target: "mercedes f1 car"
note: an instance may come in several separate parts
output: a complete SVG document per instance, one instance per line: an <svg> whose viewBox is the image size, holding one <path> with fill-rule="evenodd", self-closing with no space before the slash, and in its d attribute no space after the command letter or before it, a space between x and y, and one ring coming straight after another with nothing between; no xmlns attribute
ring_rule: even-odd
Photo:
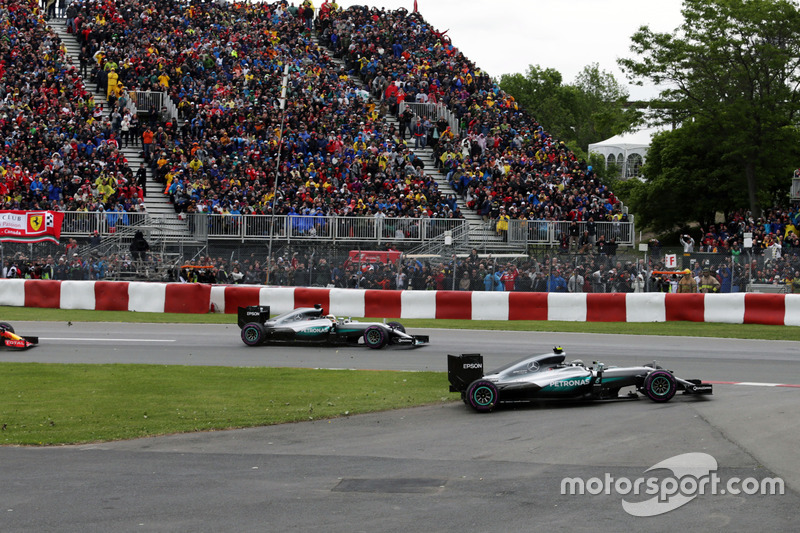
<svg viewBox="0 0 800 533"><path fill-rule="evenodd" d="M21 336L16 334L14 328L8 323L4 322L0 322L0 341L4 347L25 350L38 344L38 337L34 336Z"/></svg>
<svg viewBox="0 0 800 533"><path fill-rule="evenodd" d="M682 379L654 363L641 366L627 367L606 366L601 362L589 367L580 360L565 363L566 355L560 347L555 347L552 353L528 356L484 375L483 370L483 357L479 354L448 355L448 377L451 392L460 392L464 402L475 410L481 412L491 411L500 403L528 402L538 399L561 398L610 399L619 398L620 389L631 387L654 402L668 402L679 390L686 394L712 394L712 385L695 379ZM630 391L628 397L637 397L636 392Z"/></svg>
<svg viewBox="0 0 800 533"><path fill-rule="evenodd" d="M313 307L298 308L270 319L270 306L238 307L238 324L241 329L241 338L246 345L253 346L273 342L295 342L299 343L314 342L338 345L356 344L363 339L363 344L372 349L379 349L391 344L417 346L429 343L428 335L408 335L401 324L396 322L382 323L371 323L354 321L340 318L324 313L321 305L317 304Z"/></svg>

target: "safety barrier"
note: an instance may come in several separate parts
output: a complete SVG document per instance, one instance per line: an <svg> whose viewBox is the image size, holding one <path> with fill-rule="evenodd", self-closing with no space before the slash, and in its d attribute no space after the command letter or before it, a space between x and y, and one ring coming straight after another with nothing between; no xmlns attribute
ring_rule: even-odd
<svg viewBox="0 0 800 533"><path fill-rule="evenodd" d="M207 313L209 309L211 286L201 284L87 281L70 281L3 279L0 283L0 305L36 308L50 308L173 313Z"/></svg>
<svg viewBox="0 0 800 533"><path fill-rule="evenodd" d="M717 294L614 293L610 294L585 293L577 294L548 293L432 291L407 291L286 287L270 287L251 285L218 285L167 283L33 280L0 280L0 305L41 308L116 310L147 312L205 313L211 311L235 314L239 306L270 305L273 313L282 313L298 307L309 307L319 303L329 313L340 316L439 319L616 322L654 322L679 321L800 326L800 295L747 293Z"/></svg>

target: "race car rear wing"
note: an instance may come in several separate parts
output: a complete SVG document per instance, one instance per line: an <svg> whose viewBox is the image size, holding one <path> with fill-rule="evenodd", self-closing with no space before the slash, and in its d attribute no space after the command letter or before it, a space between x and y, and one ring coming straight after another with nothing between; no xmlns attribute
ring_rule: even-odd
<svg viewBox="0 0 800 533"><path fill-rule="evenodd" d="M241 329L247 324L253 322L264 324L270 317L270 306L248 306L246 307L238 307L238 325Z"/></svg>
<svg viewBox="0 0 800 533"><path fill-rule="evenodd" d="M483 377L483 357L479 354L462 354L460 355L448 355L448 378L450 385L449 392L465 392L470 384L474 381Z"/></svg>

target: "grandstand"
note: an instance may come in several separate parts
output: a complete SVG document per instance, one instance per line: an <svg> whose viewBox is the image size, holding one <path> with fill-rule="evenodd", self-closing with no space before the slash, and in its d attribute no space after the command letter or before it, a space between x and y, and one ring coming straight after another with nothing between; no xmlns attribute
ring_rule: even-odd
<svg viewBox="0 0 800 533"><path fill-rule="evenodd" d="M615 234L620 244L632 244L634 231L620 205L565 148L516 107L511 99L418 16L359 8L318 14L313 32L282 3L251 5L159 2L142 6L73 1L65 19L50 20L57 39L41 24L31 32L31 38L68 57L54 59L68 78L81 72L94 144L110 143L112 133L125 162L128 182L141 163L146 163L144 211L134 202L112 208L129 214L108 216L108 202L60 202L58 208L68 212L65 236L85 237L92 226L108 237L117 231L118 220L141 226L152 239L170 241L265 240L272 229L277 240L390 243L424 253L454 244L460 252L476 246L486 251L524 251L529 244L556 245L571 219L584 226L586 213L595 213L600 233ZM344 51L342 44L382 19L406 25L405 34L418 36L416 42L386 43L382 52L357 42ZM285 132L278 165L279 83L281 66L291 64ZM429 77L423 70L445 66L464 73L449 79L436 72ZM151 123L156 140L145 150L139 137ZM270 221L276 173L278 180L275 224ZM231 32L232 23L247 20L248 31ZM390 84L408 94L405 102L393 95ZM496 231L497 220L508 217L508 230ZM412 132L420 127L427 128L421 144ZM134 115L140 125L121 125ZM408 64L398 70L398 58Z"/></svg>

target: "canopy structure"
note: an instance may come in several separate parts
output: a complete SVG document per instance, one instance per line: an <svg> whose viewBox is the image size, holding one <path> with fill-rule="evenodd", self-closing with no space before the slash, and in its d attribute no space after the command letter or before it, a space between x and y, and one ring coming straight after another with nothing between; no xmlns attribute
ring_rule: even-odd
<svg viewBox="0 0 800 533"><path fill-rule="evenodd" d="M589 153L597 153L603 156L607 165L616 163L621 169L623 179L641 176L641 167L646 159L647 152L654 134L662 130L658 128L646 128L634 132L624 133L597 143L589 144L588 149Z"/></svg>

